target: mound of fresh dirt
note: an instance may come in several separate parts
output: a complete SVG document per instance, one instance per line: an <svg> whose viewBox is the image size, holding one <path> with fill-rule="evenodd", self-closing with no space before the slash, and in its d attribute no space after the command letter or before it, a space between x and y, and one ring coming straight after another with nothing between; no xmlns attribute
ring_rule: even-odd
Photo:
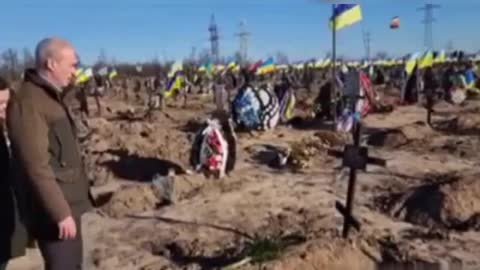
<svg viewBox="0 0 480 270"><path fill-rule="evenodd" d="M124 119L128 114L121 114L123 118L107 120L103 118L90 119L88 123L90 130L90 134L82 143L83 154L88 175L95 185L101 185L113 180L118 179L149 181L155 172L165 175L169 167L174 167L177 173L184 171L182 167L188 164L191 143L186 133L180 130L169 127L171 120L161 118L165 125L160 128L157 124L144 121L136 121ZM142 175L135 173L142 170Z"/></svg>
<svg viewBox="0 0 480 270"><path fill-rule="evenodd" d="M479 174L469 175L469 176L454 178L443 182L424 185L419 187L416 187L406 192L394 194L383 198L387 205L385 209L391 214L396 217L417 225L458 230L480 230L480 183L478 180Z"/></svg>
<svg viewBox="0 0 480 270"><path fill-rule="evenodd" d="M311 168L315 167L315 163L328 158L327 150L331 148L343 145L348 141L347 135L336 133L332 131L319 131L311 136L300 138L282 145L253 145L246 148L245 151L252 155L253 159L257 162L269 165L270 167L277 168L288 168L295 172L304 172Z"/></svg>
<svg viewBox="0 0 480 270"><path fill-rule="evenodd" d="M343 270L341 269L362 270L371 270L375 269L375 262L371 259L360 249L354 245L342 241L338 239L331 239L331 241L319 242L311 242L302 246L291 252L279 260L269 265L266 269L282 270L283 269L306 269L304 270L326 269Z"/></svg>
<svg viewBox="0 0 480 270"><path fill-rule="evenodd" d="M385 131L380 131L374 133L368 137L367 143L372 146L380 147L397 148L402 146L408 143L408 140L404 134L399 130L383 130Z"/></svg>
<svg viewBox="0 0 480 270"><path fill-rule="evenodd" d="M480 155L480 139L476 136L464 136L460 137L453 137L447 139L439 145L431 145L429 151L432 153L443 153L455 156L461 158L467 158L469 159L477 157Z"/></svg>
<svg viewBox="0 0 480 270"><path fill-rule="evenodd" d="M452 122L452 128L455 128L457 131L462 130L466 130L476 128L480 122L480 118L476 115L462 115L457 118L456 117L456 121Z"/></svg>
<svg viewBox="0 0 480 270"><path fill-rule="evenodd" d="M114 218L121 218L129 215L141 213L146 211L155 209L162 202L162 198L161 198L153 185L142 185L138 186L134 186L124 187L116 192L115 193L110 200L102 209L105 213Z"/></svg>
<svg viewBox="0 0 480 270"><path fill-rule="evenodd" d="M324 139L308 138L303 140L299 142L294 142L290 144L290 153L288 157L288 164L293 171L299 172L312 167L313 165L314 158L318 157L322 153L326 153L326 151L334 142Z"/></svg>
<svg viewBox="0 0 480 270"><path fill-rule="evenodd" d="M331 147L344 145L350 141L350 136L349 134L341 133L336 132L327 130L322 130L317 132L313 135L319 140L320 140L320 143L327 147Z"/></svg>
<svg viewBox="0 0 480 270"><path fill-rule="evenodd" d="M476 135L480 134L480 128L479 130L480 120L480 116L476 113L466 113L454 118L454 119L442 121L436 124L436 129L445 133L455 135Z"/></svg>
<svg viewBox="0 0 480 270"><path fill-rule="evenodd" d="M377 131L371 133L367 139L367 143L372 146L389 148L390 149L397 149L413 142L421 141L427 137L427 136L431 136L433 131L423 122L418 122L411 124L407 125L400 128L392 129L384 129Z"/></svg>

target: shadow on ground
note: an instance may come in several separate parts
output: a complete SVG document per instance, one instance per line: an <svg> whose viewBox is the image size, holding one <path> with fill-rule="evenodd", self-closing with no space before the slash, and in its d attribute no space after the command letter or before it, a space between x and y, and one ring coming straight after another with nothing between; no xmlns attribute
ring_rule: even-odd
<svg viewBox="0 0 480 270"><path fill-rule="evenodd" d="M326 122L319 119L311 118L307 118L295 117L289 121L288 125L296 129L301 130L335 130L335 125L331 122Z"/></svg>
<svg viewBox="0 0 480 270"><path fill-rule="evenodd" d="M459 120L459 118L453 118L455 119L443 120L435 121L432 123L432 127L435 131L443 133L445 135L468 136L479 136L480 134L480 128L476 127L467 128L463 127Z"/></svg>
<svg viewBox="0 0 480 270"><path fill-rule="evenodd" d="M170 258L175 264L183 266L194 264L199 265L201 269L207 270L208 269L220 269L227 266L239 261L242 257L229 255L232 253L236 252L236 249L228 250L223 251L222 254L217 255L213 256L193 256L185 254L182 248L173 243L166 246L166 247L170 254Z"/></svg>
<svg viewBox="0 0 480 270"><path fill-rule="evenodd" d="M102 163L101 165L107 167L117 177L133 181L146 182L151 181L154 176L158 174L166 176L173 169L176 175L183 174L185 173L185 169L180 165L171 161L160 159L147 157L143 157L136 155L132 155L123 150L109 150L108 153L118 156L120 160L110 160Z"/></svg>

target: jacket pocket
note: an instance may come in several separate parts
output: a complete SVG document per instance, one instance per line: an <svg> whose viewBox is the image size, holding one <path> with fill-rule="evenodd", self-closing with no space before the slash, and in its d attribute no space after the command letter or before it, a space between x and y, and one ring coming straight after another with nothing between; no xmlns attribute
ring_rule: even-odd
<svg viewBox="0 0 480 270"><path fill-rule="evenodd" d="M81 159L75 135L72 127L67 117L65 117L55 121L50 124L50 135L49 133L50 151L52 157L50 162L54 170L59 171L66 171L70 168L76 168L81 167Z"/></svg>
<svg viewBox="0 0 480 270"><path fill-rule="evenodd" d="M83 177L82 169L78 168L74 168L72 169L62 170L55 172L57 182L62 190L66 199L70 205L78 203L82 203L88 200L88 184L87 179Z"/></svg>

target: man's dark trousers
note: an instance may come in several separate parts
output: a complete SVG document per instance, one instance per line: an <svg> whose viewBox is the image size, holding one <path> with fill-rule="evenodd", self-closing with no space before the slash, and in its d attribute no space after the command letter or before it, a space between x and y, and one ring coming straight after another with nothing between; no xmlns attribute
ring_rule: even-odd
<svg viewBox="0 0 480 270"><path fill-rule="evenodd" d="M75 218L75 221L77 229L77 234L75 239L69 240L58 240L58 229L50 225L48 229L48 237L41 237L38 241L39 248L45 263L45 270L82 270L83 250L83 244L81 230L81 218Z"/></svg>

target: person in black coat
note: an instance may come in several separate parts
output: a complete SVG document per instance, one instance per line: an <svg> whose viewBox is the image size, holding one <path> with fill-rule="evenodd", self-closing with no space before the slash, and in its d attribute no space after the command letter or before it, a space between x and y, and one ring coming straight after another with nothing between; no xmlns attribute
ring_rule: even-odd
<svg viewBox="0 0 480 270"><path fill-rule="evenodd" d="M28 239L28 235L24 226L20 219L19 206L18 194L19 189L14 188L12 179L9 177L10 167L10 154L8 136L5 123L5 114L6 108L10 95L9 87L6 81L0 77L0 167L0 244L0 270L5 270L8 262L11 259L25 255L26 248Z"/></svg>

